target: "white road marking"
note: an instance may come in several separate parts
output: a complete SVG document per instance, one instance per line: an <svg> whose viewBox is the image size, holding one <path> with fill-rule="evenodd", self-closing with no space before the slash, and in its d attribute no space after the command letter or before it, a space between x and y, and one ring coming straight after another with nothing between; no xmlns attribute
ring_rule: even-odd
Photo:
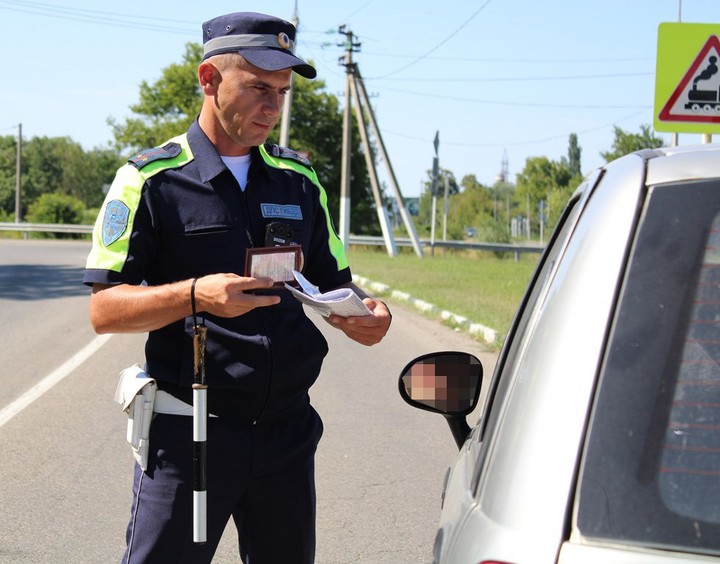
<svg viewBox="0 0 720 564"><path fill-rule="evenodd" d="M73 371L81 365L111 338L111 334L98 336L81 350L52 372L14 401L0 411L0 428L2 426L61 381Z"/></svg>

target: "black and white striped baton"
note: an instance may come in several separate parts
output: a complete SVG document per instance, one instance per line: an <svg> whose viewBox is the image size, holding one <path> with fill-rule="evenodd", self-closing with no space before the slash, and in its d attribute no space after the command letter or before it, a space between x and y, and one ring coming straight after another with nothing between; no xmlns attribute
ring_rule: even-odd
<svg viewBox="0 0 720 564"><path fill-rule="evenodd" d="M191 287L191 302L193 318L193 343L194 359L193 398L193 468L194 472L193 481L193 542L201 544L205 543L207 539L207 496L206 463L207 425L208 412L207 405L207 388L205 370L205 356L207 333L207 327L203 324L198 324L197 320L195 302L195 285L198 278L194 278Z"/></svg>

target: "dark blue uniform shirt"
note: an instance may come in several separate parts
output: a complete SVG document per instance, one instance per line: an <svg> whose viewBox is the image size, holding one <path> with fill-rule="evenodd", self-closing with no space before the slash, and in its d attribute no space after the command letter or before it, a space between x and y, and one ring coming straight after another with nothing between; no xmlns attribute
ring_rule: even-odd
<svg viewBox="0 0 720 564"><path fill-rule="evenodd" d="M95 227L93 248L87 261L84 283L161 285L214 273L244 273L246 248L264 246L266 225L277 220L290 225L294 234L292 242L301 245L304 258L303 275L324 291L352 281L343 247L330 221L326 195L313 170L292 153L273 145L253 148L247 187L244 193L196 121L186 134L157 149L140 153L118 171ZM323 336L306 316L302 307L286 290L274 290L282 299L278 305L256 309L235 319L201 315L208 328L206 367L210 413L243 421L272 420L308 402L307 391L317 377L328 346ZM148 373L158 381L159 387L190 403L193 371L192 320L191 316L149 333L145 351Z"/></svg>

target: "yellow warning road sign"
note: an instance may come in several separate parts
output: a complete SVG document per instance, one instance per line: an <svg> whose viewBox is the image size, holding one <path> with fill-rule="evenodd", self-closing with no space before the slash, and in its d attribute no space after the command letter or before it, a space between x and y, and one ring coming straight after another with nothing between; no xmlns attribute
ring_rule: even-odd
<svg viewBox="0 0 720 564"><path fill-rule="evenodd" d="M720 25L713 24L663 23L659 25L656 73L654 115L654 130L667 132L720 133Z"/></svg>

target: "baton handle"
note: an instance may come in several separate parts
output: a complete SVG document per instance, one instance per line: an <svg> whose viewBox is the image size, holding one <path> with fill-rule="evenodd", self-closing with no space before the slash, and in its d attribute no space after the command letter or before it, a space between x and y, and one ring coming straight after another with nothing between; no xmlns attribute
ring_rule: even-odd
<svg viewBox="0 0 720 564"><path fill-rule="evenodd" d="M195 325L193 337L194 367L194 384L206 385L205 364L205 357L207 334L207 327L204 325Z"/></svg>

